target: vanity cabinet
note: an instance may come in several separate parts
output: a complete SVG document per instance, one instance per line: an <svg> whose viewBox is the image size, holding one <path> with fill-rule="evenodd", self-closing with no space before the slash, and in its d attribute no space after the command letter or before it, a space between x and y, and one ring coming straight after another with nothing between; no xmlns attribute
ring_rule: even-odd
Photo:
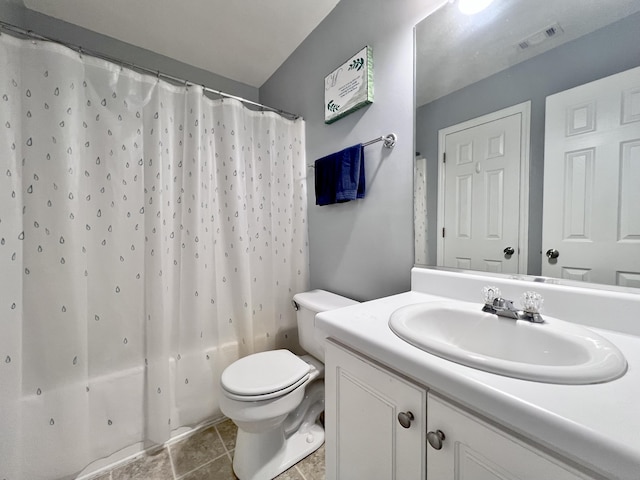
<svg viewBox="0 0 640 480"><path fill-rule="evenodd" d="M327 340L325 370L326 480L352 480L356 479L379 480L504 480L596 480L601 477L590 476L469 412L454 405L440 396L346 347L332 340Z"/></svg>
<svg viewBox="0 0 640 480"><path fill-rule="evenodd" d="M427 479L447 480L538 480L542 479L565 480L594 480L594 477L587 476L513 436L483 421L466 411L452 405L437 395L429 393L428 398L429 415L427 423L429 432L442 431L445 437L440 450L427 447Z"/></svg>
<svg viewBox="0 0 640 480"><path fill-rule="evenodd" d="M326 480L352 480L356 479L379 480L424 480L426 472L425 466L426 454L426 389L415 384L338 344L328 340L326 349L325 382Z"/></svg>

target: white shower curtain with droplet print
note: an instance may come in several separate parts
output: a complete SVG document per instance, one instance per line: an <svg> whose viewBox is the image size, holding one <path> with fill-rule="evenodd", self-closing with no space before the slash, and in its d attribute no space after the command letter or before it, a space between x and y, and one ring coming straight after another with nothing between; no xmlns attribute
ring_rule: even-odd
<svg viewBox="0 0 640 480"><path fill-rule="evenodd" d="M173 429L202 421L218 413L218 381L221 369L240 355L289 344L296 319L289 303L293 294L308 287L304 123L247 110L236 101L209 101L199 88L176 87L93 58L83 58L62 46L29 42L2 35L0 44L0 158L0 478L10 480L68 478L94 460L141 441L167 441Z"/></svg>

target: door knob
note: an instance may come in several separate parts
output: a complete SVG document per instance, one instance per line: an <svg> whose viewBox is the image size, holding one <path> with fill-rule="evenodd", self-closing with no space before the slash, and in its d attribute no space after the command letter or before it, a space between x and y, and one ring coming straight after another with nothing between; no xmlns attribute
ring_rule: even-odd
<svg viewBox="0 0 640 480"><path fill-rule="evenodd" d="M444 433L440 429L435 431L431 431L427 433L427 439L430 445L436 450L440 450L443 446L443 442L446 438Z"/></svg>
<svg viewBox="0 0 640 480"><path fill-rule="evenodd" d="M397 417L400 424L403 428L409 428L411 425L411 421L415 420L414 419L414 415L409 411L405 412L400 412Z"/></svg>
<svg viewBox="0 0 640 480"><path fill-rule="evenodd" d="M510 256L514 254L515 253L515 249L512 247L506 247L503 251L505 255Z"/></svg>
<svg viewBox="0 0 640 480"><path fill-rule="evenodd" d="M559 257L559 251L555 249L549 249L548 251L547 249L546 256L550 259L555 259Z"/></svg>

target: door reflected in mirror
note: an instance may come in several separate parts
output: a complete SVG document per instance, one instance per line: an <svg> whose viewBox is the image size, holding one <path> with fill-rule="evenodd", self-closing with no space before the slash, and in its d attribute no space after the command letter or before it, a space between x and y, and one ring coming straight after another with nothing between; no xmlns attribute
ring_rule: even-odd
<svg viewBox="0 0 640 480"><path fill-rule="evenodd" d="M640 49L637 38L640 15L640 0L612 0L605 2L570 0L542 4L534 0L495 0L486 10L474 16L462 15L451 1L416 26L416 152L414 196L416 264L550 277L640 288L640 118ZM529 119L518 126L491 124L514 108L527 103ZM520 150L515 144L520 127Z"/></svg>

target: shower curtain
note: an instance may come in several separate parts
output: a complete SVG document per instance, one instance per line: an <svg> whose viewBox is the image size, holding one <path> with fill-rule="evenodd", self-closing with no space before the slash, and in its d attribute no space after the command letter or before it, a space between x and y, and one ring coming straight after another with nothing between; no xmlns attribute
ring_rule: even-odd
<svg viewBox="0 0 640 480"><path fill-rule="evenodd" d="M304 121L289 121L271 113L254 112L234 100L210 100L200 87L175 86L57 45L0 35L0 207L0 479L13 480L69 478L91 462L137 442L162 443L180 426L196 424L218 414L218 382L221 369L240 356L269 348L293 346L296 339L292 295L308 287Z"/></svg>

